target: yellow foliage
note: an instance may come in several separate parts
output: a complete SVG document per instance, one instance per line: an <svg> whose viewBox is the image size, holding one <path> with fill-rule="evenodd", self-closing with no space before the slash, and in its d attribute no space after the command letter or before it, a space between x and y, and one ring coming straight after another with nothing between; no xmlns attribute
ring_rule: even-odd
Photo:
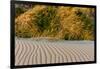
<svg viewBox="0 0 100 69"><path fill-rule="evenodd" d="M25 35L27 35L31 37L51 37L65 39L72 40L76 39L74 40L93 40L94 38L94 21L93 23L94 19L94 8L86 8L78 7L58 6L59 7L53 6L39 5L35 5L34 7L28 10L19 16L15 19L15 28L16 36L17 36L21 37L19 36L25 37ZM43 26L42 24L43 22ZM41 30L43 31L40 31Z"/></svg>

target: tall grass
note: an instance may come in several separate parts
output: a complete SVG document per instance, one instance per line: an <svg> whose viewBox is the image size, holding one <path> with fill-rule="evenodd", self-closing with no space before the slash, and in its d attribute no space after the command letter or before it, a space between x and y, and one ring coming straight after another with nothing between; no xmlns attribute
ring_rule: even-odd
<svg viewBox="0 0 100 69"><path fill-rule="evenodd" d="M21 37L52 37L61 39L70 40L93 40L94 38L94 15L95 17L94 9L92 8L87 8L77 7L73 7L57 6L59 7L55 6L51 6L47 5L49 6L43 5L37 5L35 6L31 9L30 9L24 13L21 14L23 15L19 15L16 19L16 23L15 21L16 25L15 24L16 29L16 36Z"/></svg>

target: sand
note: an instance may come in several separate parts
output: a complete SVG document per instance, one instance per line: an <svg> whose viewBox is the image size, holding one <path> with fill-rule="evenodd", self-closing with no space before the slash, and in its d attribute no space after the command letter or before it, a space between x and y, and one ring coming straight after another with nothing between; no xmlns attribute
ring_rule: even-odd
<svg viewBox="0 0 100 69"><path fill-rule="evenodd" d="M79 62L92 61L94 61L94 41L59 41L43 40L38 40L30 39L20 38L16 38L15 41L16 45L15 43L15 65L28 65L43 64L61 63Z"/></svg>

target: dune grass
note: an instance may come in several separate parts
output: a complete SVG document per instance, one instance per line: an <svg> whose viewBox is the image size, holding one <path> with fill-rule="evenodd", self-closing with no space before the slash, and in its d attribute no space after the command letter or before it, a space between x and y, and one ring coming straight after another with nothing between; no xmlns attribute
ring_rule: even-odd
<svg viewBox="0 0 100 69"><path fill-rule="evenodd" d="M34 6L30 8L26 11L22 13L22 11L25 11L22 9L26 7L23 6L20 10L16 8L17 13L16 11L17 17L15 19L15 32L17 37L29 38L36 37L52 37L61 39L70 40L94 40L94 27L95 23L94 18L95 14L94 12L94 8L85 8L79 7L59 6L53 6L47 5L49 6L43 5L34 5Z"/></svg>

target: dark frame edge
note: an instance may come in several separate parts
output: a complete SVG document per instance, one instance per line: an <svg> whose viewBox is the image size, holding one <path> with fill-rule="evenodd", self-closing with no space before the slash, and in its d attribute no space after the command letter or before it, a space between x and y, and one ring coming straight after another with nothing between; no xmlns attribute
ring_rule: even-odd
<svg viewBox="0 0 100 69"><path fill-rule="evenodd" d="M94 34L95 39L95 43L93 44L95 44L94 51L95 58L94 59L95 63L97 63L97 6L95 6L95 36Z"/></svg>
<svg viewBox="0 0 100 69"><path fill-rule="evenodd" d="M69 6L82 7L90 7L95 8L97 6L95 5L90 5L78 4L65 3L60 3L52 2L48 2L36 1L15 1L15 3L20 3L18 4L22 3L25 4L23 3L28 4L32 4L33 3L38 4L42 4L49 5L47 4L52 5L58 5L65 6Z"/></svg>
<svg viewBox="0 0 100 69"><path fill-rule="evenodd" d="M32 68L35 67L33 68L38 67L47 67L60 66L71 65L75 65L88 64L95 64L97 62L93 61L90 61L86 62L77 62L65 63L60 63L50 64L46 64L34 65L27 65L15 66L15 68Z"/></svg>
<svg viewBox="0 0 100 69"><path fill-rule="evenodd" d="M11 56L10 61L10 68L13 69L15 68L15 64L14 51L15 53L14 46L15 48L14 43L14 26L13 22L14 22L13 18L15 15L14 16L15 13L14 12L15 8L14 3L15 5L15 1L10 1L10 16L11 14L10 19L11 19L10 24L10 47L11 45L10 50L11 54L10 52L11 55L9 56Z"/></svg>

